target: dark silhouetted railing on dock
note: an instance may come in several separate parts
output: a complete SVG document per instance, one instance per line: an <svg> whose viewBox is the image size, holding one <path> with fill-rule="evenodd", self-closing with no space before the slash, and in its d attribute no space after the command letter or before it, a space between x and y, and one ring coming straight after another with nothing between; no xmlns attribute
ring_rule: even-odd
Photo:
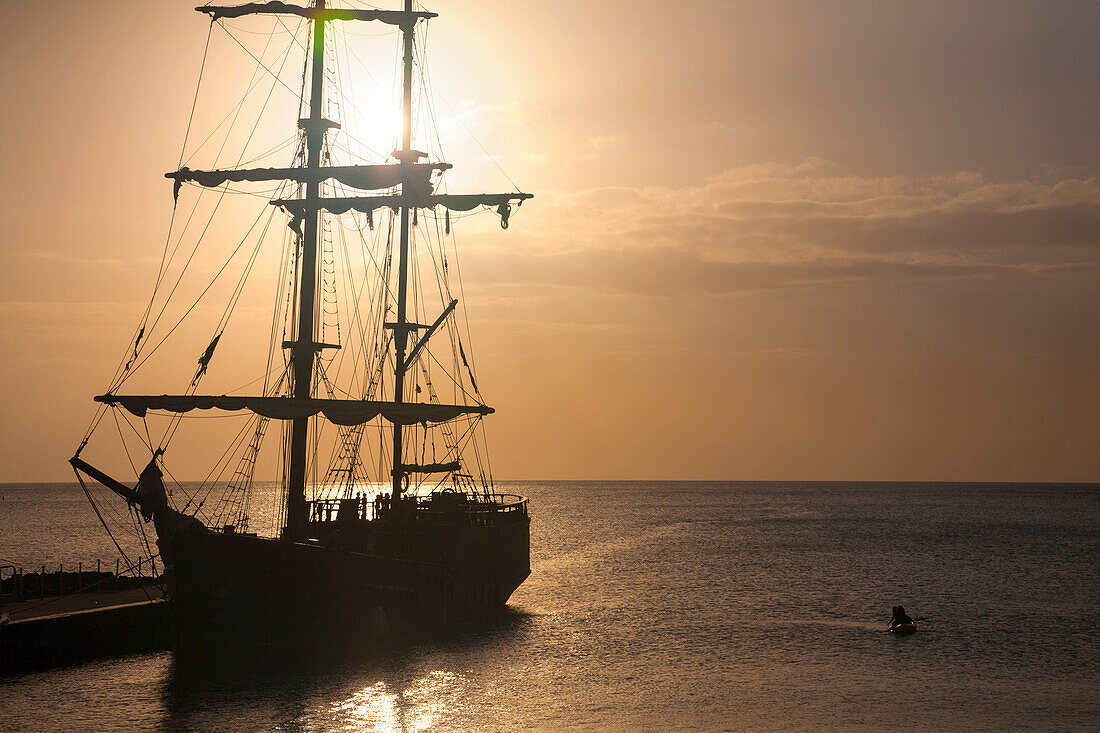
<svg viewBox="0 0 1100 733"><path fill-rule="evenodd" d="M62 596L75 593L120 591L155 584L160 581L161 571L156 558L139 557L129 567L117 559L112 568L98 560L94 563L78 563L76 568L59 564L56 570L48 570L45 564L35 571L27 573L22 566L8 565L0 567L0 603L13 603L31 599Z"/></svg>

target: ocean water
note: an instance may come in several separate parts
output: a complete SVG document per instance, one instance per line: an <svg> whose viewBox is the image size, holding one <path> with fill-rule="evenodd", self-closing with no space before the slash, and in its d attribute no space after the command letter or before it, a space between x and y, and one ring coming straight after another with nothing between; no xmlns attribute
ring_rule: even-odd
<svg viewBox="0 0 1100 733"><path fill-rule="evenodd" d="M320 671L290 670L276 678L185 683L176 678L170 652L118 659L0 680L0 730L193 731L482 731L1002 730L1095 730L1100 728L1100 485L512 482L498 488L531 497L533 574L515 594L502 620L449 640L423 642L358 664ZM31 565L113 557L113 549L77 487L66 485L0 486L0 561ZM929 620L908 638L883 633L892 605Z"/></svg>

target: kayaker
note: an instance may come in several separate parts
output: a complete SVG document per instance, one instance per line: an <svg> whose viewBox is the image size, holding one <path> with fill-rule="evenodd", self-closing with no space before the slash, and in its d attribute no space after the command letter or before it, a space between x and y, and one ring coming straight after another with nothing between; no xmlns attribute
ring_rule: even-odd
<svg viewBox="0 0 1100 733"><path fill-rule="evenodd" d="M912 619L906 614L903 607L899 605L892 608L893 613L889 628L892 629L901 625L912 625L913 623Z"/></svg>

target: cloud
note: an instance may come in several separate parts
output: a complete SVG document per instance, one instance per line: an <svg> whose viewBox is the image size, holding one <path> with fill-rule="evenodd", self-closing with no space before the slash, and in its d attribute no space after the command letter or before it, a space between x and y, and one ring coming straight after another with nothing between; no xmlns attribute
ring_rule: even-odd
<svg viewBox="0 0 1100 733"><path fill-rule="evenodd" d="M515 152L492 156L486 155L471 156L468 160L470 161L499 163L507 161L512 161L524 163L545 163L550 160L550 156L540 153Z"/></svg>
<svg viewBox="0 0 1100 733"><path fill-rule="evenodd" d="M1100 266L1090 263L1055 266L1018 266L984 263L891 262L879 259L844 259L785 262L751 261L727 262L704 259L690 251L666 248L627 253L621 250L603 249L554 255L533 255L515 254L478 263L479 272L486 273L502 282L577 287L653 296L704 294L715 295L783 288L869 282L925 281L963 278L1085 273L1100 274Z"/></svg>
<svg viewBox="0 0 1100 733"><path fill-rule="evenodd" d="M598 135L590 138L588 142L589 146L594 149L601 149L621 145L628 141L627 137L620 135Z"/></svg>
<svg viewBox="0 0 1100 733"><path fill-rule="evenodd" d="M472 133L484 133L494 128L518 125L528 122L531 117L531 111L516 101L497 104L489 104L477 103L470 99L464 99L455 107L447 107L448 115L440 116L439 125L441 130L448 130L454 128L464 128Z"/></svg>
<svg viewBox="0 0 1100 733"><path fill-rule="evenodd" d="M80 265L93 267L132 268L136 264L147 264L159 262L159 258L151 256L128 258L106 257L82 257L44 250L33 250L25 249L11 252L9 256L52 262L62 262L68 265Z"/></svg>
<svg viewBox="0 0 1100 733"><path fill-rule="evenodd" d="M870 178L838 173L830 162L815 158L793 165L767 163L728 170L692 187L605 187L549 196L518 213L507 246L485 257L484 268L502 281L592 288L641 294L718 293L863 282L920 281L958 278L1096 276L1100 270L1100 182L1096 177L1059 179L1054 173L1035 180L991 181L977 173L962 171L936 176Z"/></svg>

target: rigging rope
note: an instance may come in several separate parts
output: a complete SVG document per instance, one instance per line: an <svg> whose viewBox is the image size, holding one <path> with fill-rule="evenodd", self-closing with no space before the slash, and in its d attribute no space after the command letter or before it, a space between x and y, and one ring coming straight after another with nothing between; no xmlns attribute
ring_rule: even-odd
<svg viewBox="0 0 1100 733"><path fill-rule="evenodd" d="M205 65L211 40L214 21L211 19L204 47L204 50L195 91L189 116L184 136L184 141L180 153L177 169L182 167L191 128L193 122L202 81L204 75Z"/></svg>

